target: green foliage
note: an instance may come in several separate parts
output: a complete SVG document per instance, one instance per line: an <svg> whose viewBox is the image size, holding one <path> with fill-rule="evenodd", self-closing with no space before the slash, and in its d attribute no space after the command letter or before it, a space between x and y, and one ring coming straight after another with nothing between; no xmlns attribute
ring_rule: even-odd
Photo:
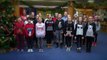
<svg viewBox="0 0 107 60"><path fill-rule="evenodd" d="M13 15L14 11L14 8L12 4L9 0L4 0L6 1L0 2L0 49L6 49L10 48L10 41L14 41L13 32L13 21L15 20L15 16Z"/></svg>

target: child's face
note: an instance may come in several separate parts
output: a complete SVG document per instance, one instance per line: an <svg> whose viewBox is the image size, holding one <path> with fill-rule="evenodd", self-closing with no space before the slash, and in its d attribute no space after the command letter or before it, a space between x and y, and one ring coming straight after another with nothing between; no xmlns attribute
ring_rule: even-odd
<svg viewBox="0 0 107 60"><path fill-rule="evenodd" d="M42 14L41 13L38 14L41 18Z"/></svg>
<svg viewBox="0 0 107 60"><path fill-rule="evenodd" d="M36 19L40 18L39 17L39 15L36 15Z"/></svg>
<svg viewBox="0 0 107 60"><path fill-rule="evenodd" d="M21 20L21 18L17 18L19 19L16 21L20 22Z"/></svg>
<svg viewBox="0 0 107 60"><path fill-rule="evenodd" d="M64 12L64 16L67 16L67 12Z"/></svg>
<svg viewBox="0 0 107 60"><path fill-rule="evenodd" d="M55 17L59 16L58 15L58 13L55 13Z"/></svg>
<svg viewBox="0 0 107 60"><path fill-rule="evenodd" d="M84 21L87 21L87 18L84 18Z"/></svg>
<svg viewBox="0 0 107 60"><path fill-rule="evenodd" d="M28 23L31 23L31 20L28 20Z"/></svg>
<svg viewBox="0 0 107 60"><path fill-rule="evenodd" d="M51 14L49 14L49 18L51 18Z"/></svg>
<svg viewBox="0 0 107 60"><path fill-rule="evenodd" d="M24 9L23 14L26 15L26 11Z"/></svg>
<svg viewBox="0 0 107 60"><path fill-rule="evenodd" d="M82 22L82 17L79 17L79 22Z"/></svg>
<svg viewBox="0 0 107 60"><path fill-rule="evenodd" d="M42 18L39 17L38 22L42 22Z"/></svg>
<svg viewBox="0 0 107 60"><path fill-rule="evenodd" d="M71 21L71 17L68 17L68 21Z"/></svg>
<svg viewBox="0 0 107 60"><path fill-rule="evenodd" d="M59 13L58 18L62 18L62 15L60 14Z"/></svg>
<svg viewBox="0 0 107 60"><path fill-rule="evenodd" d="M94 21L93 20L93 17L91 15L88 20L90 22Z"/></svg>
<svg viewBox="0 0 107 60"><path fill-rule="evenodd" d="M31 15L34 16L34 12L31 12Z"/></svg>

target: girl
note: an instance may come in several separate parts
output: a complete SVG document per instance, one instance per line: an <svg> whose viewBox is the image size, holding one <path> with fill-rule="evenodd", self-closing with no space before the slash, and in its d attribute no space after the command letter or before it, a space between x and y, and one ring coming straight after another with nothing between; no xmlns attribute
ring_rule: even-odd
<svg viewBox="0 0 107 60"><path fill-rule="evenodd" d="M23 51L24 47L24 32L23 34L24 30L24 24L20 17L18 17L18 18L14 25L14 35L17 42L17 48L18 52L19 50Z"/></svg>
<svg viewBox="0 0 107 60"><path fill-rule="evenodd" d="M21 17L23 22L25 22L27 19L26 10L24 9L23 11L23 15Z"/></svg>
<svg viewBox="0 0 107 60"><path fill-rule="evenodd" d="M98 35L99 32L101 27L99 18L97 17L99 16L95 16L95 18L94 22L96 26L96 30L95 39L92 44L92 46L96 46Z"/></svg>
<svg viewBox="0 0 107 60"><path fill-rule="evenodd" d="M75 37L77 41L77 52L81 52L82 43L82 39L84 38L83 32L84 32L83 28L84 30L83 25L82 21L84 19L81 17L78 18L78 23L76 25L75 32L75 36L77 37Z"/></svg>
<svg viewBox="0 0 107 60"><path fill-rule="evenodd" d="M62 37L64 26L64 21L60 18L62 18L62 15L60 14L58 14L58 20L56 20L55 24L55 28L56 40L56 44L58 48L59 46L62 47Z"/></svg>
<svg viewBox="0 0 107 60"><path fill-rule="evenodd" d="M49 19L45 21L45 24L46 24L46 40L47 40L47 47L50 48L52 44L53 32L54 32L54 23L52 19L51 16L49 16ZM49 14L50 15L50 14Z"/></svg>
<svg viewBox="0 0 107 60"><path fill-rule="evenodd" d="M28 51L29 52L33 52L33 48L32 50L33 46L33 42L34 32L34 24L31 23L31 20L28 20L28 24L25 25L25 36L27 41Z"/></svg>
<svg viewBox="0 0 107 60"><path fill-rule="evenodd" d="M46 33L45 30L45 23L42 23L42 18L40 16L38 19L38 23L37 21L35 28L37 29L35 29L36 33L36 38L37 36L38 42L39 52L43 52L43 38L44 38Z"/></svg>
<svg viewBox="0 0 107 60"><path fill-rule="evenodd" d="M64 34L66 41L67 48L66 51L70 51L70 50L72 46L71 45L73 38L74 32L73 34L74 30L73 22L71 21L71 17L68 17L68 19L65 23L64 32Z"/></svg>
<svg viewBox="0 0 107 60"><path fill-rule="evenodd" d="M83 26L85 27L87 23L88 19L88 17L83 17ZM86 45L86 39L85 37L82 41L82 45Z"/></svg>
<svg viewBox="0 0 107 60"><path fill-rule="evenodd" d="M96 27L94 21L93 23L93 18L94 17L90 16L88 18L88 23L86 24L85 31L85 36L87 41L86 42L86 52L91 52L92 43L94 39L96 32Z"/></svg>

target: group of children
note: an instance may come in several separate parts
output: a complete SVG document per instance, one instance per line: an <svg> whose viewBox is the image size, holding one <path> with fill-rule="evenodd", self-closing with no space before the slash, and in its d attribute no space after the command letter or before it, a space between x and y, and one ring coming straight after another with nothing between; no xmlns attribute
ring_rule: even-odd
<svg viewBox="0 0 107 60"><path fill-rule="evenodd" d="M18 17L14 24L14 36L17 42L17 50L20 51L20 50L23 51L25 47L25 44L26 46L27 44L28 52L33 52L33 47L35 47L39 49L39 52L43 52L43 48L45 44L48 48L51 48L52 46L56 46L56 48L60 47L61 48L65 47L66 49L66 51L71 51L71 49L74 43L75 44L77 45L77 52L81 52L82 46L85 45L86 47L86 52L91 52L91 48L92 46L96 46L97 39L98 33L98 32L100 29L100 24L98 16L87 16L85 15L81 16L77 16L71 17L65 10L64 15L63 17L62 14L58 13L55 13L55 17L51 16L51 14L47 14L45 20L43 17L42 19L42 14L40 13L37 14L35 18L35 16L34 12L30 12L32 13L30 15L26 15L25 11L24 14L24 15L20 17ZM25 43L26 41L26 44Z"/></svg>

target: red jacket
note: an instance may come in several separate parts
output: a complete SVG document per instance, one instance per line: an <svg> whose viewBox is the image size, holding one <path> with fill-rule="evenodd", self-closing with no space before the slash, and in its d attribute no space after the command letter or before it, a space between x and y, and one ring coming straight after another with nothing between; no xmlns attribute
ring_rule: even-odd
<svg viewBox="0 0 107 60"><path fill-rule="evenodd" d="M34 24L29 24L29 23L25 25L25 35L28 39L28 37L33 38L34 36Z"/></svg>
<svg viewBox="0 0 107 60"><path fill-rule="evenodd" d="M19 22L15 22L14 25L14 33L15 35L19 34L24 35L24 25L23 21Z"/></svg>

